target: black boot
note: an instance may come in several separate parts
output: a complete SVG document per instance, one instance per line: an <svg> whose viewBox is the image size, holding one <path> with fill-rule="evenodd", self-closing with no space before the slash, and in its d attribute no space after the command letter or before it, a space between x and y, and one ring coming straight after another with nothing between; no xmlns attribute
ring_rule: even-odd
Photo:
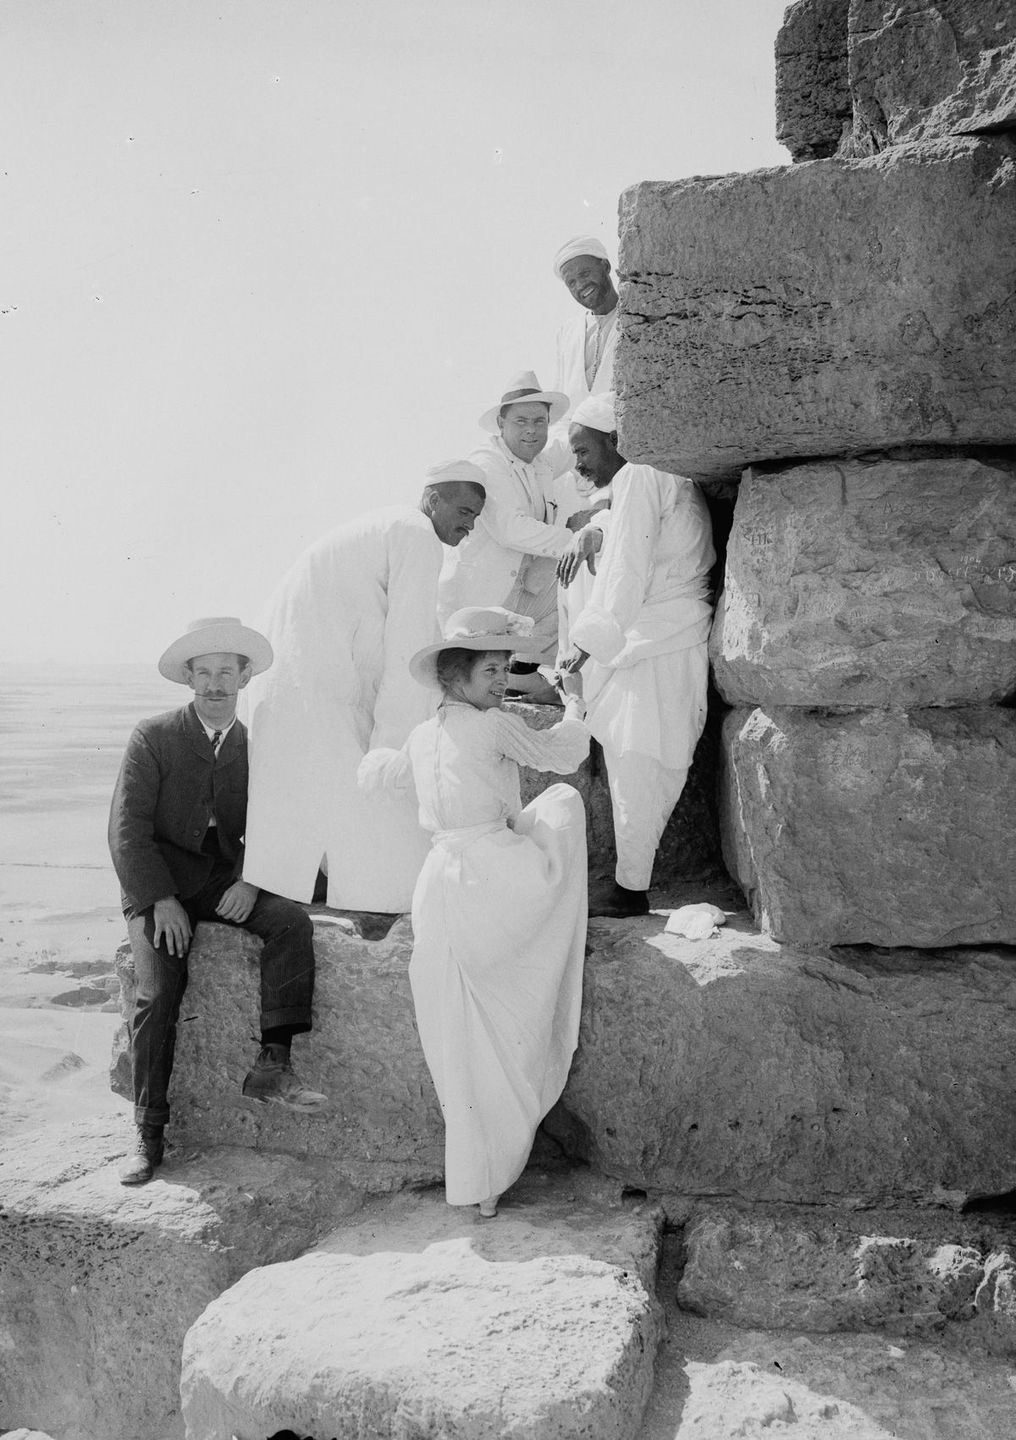
<svg viewBox="0 0 1016 1440"><path fill-rule="evenodd" d="M121 1166L119 1172L120 1182L125 1185L137 1185L146 1183L152 1179L155 1168L162 1163L164 1153L163 1126L159 1125L142 1124L137 1126L137 1137L134 1149Z"/></svg>
<svg viewBox="0 0 1016 1440"><path fill-rule="evenodd" d="M590 896L588 914L592 916L607 918L626 918L646 915L649 911L648 892L626 889L615 882L610 888Z"/></svg>

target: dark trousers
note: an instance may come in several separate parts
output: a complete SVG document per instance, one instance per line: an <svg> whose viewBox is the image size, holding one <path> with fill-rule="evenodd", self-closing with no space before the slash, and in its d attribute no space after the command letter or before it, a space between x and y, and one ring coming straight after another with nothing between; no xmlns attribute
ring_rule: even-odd
<svg viewBox="0 0 1016 1440"><path fill-rule="evenodd" d="M187 981L187 956L171 955L163 942L155 947L153 907L126 916L136 978L136 1001L129 1021L136 1123L163 1125L169 1120L168 1089L173 1064L178 1016ZM297 1032L311 1029L314 970L313 927L307 911L298 903L262 890L243 928L264 939L261 957L261 1030L285 1025ZM181 900L193 927L202 919L224 923L214 909L233 880L232 867L217 861L206 885L195 895Z"/></svg>

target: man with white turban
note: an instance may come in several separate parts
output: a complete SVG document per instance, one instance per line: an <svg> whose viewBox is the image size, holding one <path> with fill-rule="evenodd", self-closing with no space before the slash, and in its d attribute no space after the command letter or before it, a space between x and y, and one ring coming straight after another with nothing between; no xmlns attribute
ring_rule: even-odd
<svg viewBox="0 0 1016 1440"><path fill-rule="evenodd" d="M628 464L618 450L612 396L593 396L574 411L568 437L578 473L595 485L612 487L609 517L599 528L595 522L578 533L559 567L560 582L567 587L585 561L595 573L583 606L569 621L568 649L558 664L563 674L582 671L587 725L603 749L611 798L617 854L615 883L607 893L591 897L590 914L618 916L646 914L655 853L665 826L681 794L705 722L708 674L707 640L711 616L709 573L715 559L708 508L694 482L646 466Z"/></svg>
<svg viewBox="0 0 1016 1440"><path fill-rule="evenodd" d="M434 694L411 677L407 662L420 648L438 638L437 589L446 546L458 546L471 531L486 499L483 472L467 461L450 461L430 468L419 507L399 506L376 511L337 527L299 556L271 599L264 628L275 654L275 666L248 686L251 763L244 877L252 884L299 901L311 900L319 867L328 873L328 906L347 910L401 912L409 909L414 884L430 844L410 804L394 800L382 806L359 792L356 770L368 748L400 747L412 729L431 715Z"/></svg>
<svg viewBox="0 0 1016 1440"><path fill-rule="evenodd" d="M443 624L450 615L463 608L499 606L534 619L536 647L552 660L557 649L557 562L570 548L571 534L560 512L552 469L543 457L550 425L566 413L569 399L564 393L543 390L534 372L525 370L511 379L497 403L480 416L479 424L491 437L468 457L483 472L487 501L472 534L446 558L439 589L439 618Z"/></svg>
<svg viewBox="0 0 1016 1440"><path fill-rule="evenodd" d="M569 395L569 417L576 406L592 394L601 394L613 391L613 372L616 341L618 296L611 279L610 261L605 245L594 236L578 236L570 240L558 250L553 263L554 274L562 281L583 311L562 326L557 335L557 372L555 387Z"/></svg>

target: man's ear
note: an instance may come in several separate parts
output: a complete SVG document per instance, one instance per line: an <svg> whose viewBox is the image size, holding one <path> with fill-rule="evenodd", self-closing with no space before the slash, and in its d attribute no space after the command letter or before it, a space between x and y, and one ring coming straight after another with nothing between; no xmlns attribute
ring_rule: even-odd
<svg viewBox="0 0 1016 1440"><path fill-rule="evenodd" d="M245 688L252 677L252 667L249 661L241 671L238 680L238 689Z"/></svg>

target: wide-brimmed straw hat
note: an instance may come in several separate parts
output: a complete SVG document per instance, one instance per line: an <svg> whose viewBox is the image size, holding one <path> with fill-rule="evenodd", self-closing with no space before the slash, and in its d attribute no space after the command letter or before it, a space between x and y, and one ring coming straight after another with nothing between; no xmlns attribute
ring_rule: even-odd
<svg viewBox="0 0 1016 1440"><path fill-rule="evenodd" d="M423 647L409 661L410 672L417 681L431 688L441 689L436 672L436 661L440 652L451 649L465 649L480 652L502 650L537 661L542 655L540 641L532 639L535 622L531 617L523 616L502 607L467 607L453 613L446 625L444 638L439 642Z"/></svg>
<svg viewBox="0 0 1016 1440"><path fill-rule="evenodd" d="M479 426L490 433L498 433L498 419L501 409L507 405L537 402L549 405L549 422L553 423L565 414L570 404L569 397L562 392L544 391L533 371L524 371L518 373L509 383L500 400L479 418Z"/></svg>
<svg viewBox="0 0 1016 1440"><path fill-rule="evenodd" d="M236 617L209 617L191 622L185 633L172 643L159 659L158 669L165 678L181 684L188 683L187 664L198 656L216 653L231 653L246 656L250 662L252 673L257 674L269 668L273 661L273 650L267 638L245 625Z"/></svg>

